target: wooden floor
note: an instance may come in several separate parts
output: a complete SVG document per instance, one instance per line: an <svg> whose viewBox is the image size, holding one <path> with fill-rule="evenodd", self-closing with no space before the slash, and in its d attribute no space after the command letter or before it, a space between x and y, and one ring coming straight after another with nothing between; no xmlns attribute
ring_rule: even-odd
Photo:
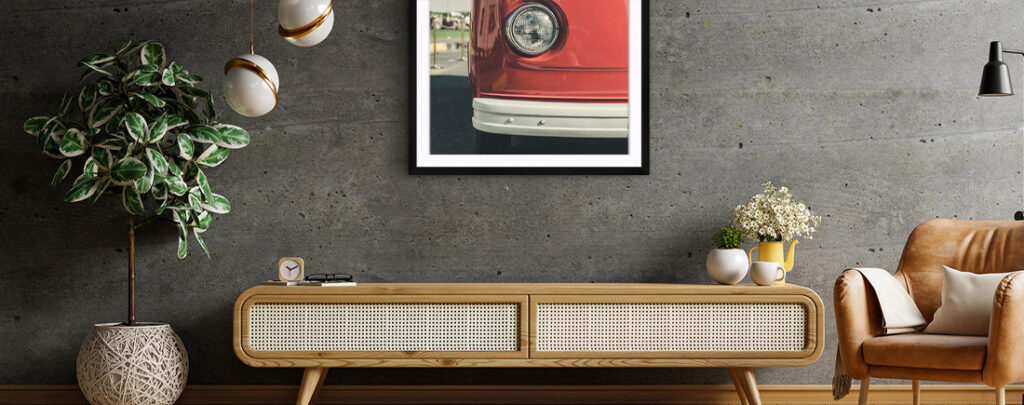
<svg viewBox="0 0 1024 405"><path fill-rule="evenodd" d="M740 404L732 385L608 386L506 386L325 386L318 402L323 405L341 404ZM234 404L241 405L294 404L297 387L292 385L230 386L195 385L188 387L178 403L184 405L215 405ZM765 404L856 404L858 386L854 386L851 394L841 401L832 401L830 385L760 385L760 391ZM0 386L0 404L86 404L76 386ZM995 396L993 389L979 385L924 385L921 390L924 404L993 404ZM908 404L911 400L910 384L871 386L871 404ZM1008 404L1020 404L1024 386L1007 387Z"/></svg>

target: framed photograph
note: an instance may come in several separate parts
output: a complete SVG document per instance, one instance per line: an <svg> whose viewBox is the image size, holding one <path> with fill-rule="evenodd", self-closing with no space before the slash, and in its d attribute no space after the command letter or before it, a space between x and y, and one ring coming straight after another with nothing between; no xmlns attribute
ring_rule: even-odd
<svg viewBox="0 0 1024 405"><path fill-rule="evenodd" d="M409 144L410 174L649 174L649 138L648 0L414 0L410 8L410 133Z"/></svg>

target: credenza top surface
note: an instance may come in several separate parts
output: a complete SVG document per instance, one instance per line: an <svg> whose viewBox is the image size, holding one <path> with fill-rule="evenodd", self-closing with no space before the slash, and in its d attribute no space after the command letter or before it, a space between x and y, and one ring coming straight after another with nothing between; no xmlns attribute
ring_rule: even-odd
<svg viewBox="0 0 1024 405"><path fill-rule="evenodd" d="M370 295L375 294L398 295L408 294L451 295L801 295L818 298L817 294L809 288L792 284L769 286L759 286L752 284L726 285L697 284L645 283L359 283L355 286L341 287L302 286L257 286L247 289L241 296L264 295Z"/></svg>

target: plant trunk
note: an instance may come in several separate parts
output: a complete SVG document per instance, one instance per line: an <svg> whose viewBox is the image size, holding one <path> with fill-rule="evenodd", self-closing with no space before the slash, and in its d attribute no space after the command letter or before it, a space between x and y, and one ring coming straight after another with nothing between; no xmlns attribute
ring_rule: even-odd
<svg viewBox="0 0 1024 405"><path fill-rule="evenodd" d="M135 242L134 231L135 229L134 218L129 218L129 267L129 295L128 306L129 316L127 324L129 326L136 326L135 297Z"/></svg>

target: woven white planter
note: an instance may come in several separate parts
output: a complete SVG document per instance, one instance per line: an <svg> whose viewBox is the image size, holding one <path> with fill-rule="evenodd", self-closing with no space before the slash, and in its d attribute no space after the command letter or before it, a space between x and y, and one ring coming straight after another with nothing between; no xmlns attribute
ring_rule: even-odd
<svg viewBox="0 0 1024 405"><path fill-rule="evenodd" d="M125 326L119 323L95 324L81 348L77 360L77 375L80 388L89 403L95 405L172 405L183 391L188 375L188 357L182 342L168 324L140 323L136 326Z"/></svg>

